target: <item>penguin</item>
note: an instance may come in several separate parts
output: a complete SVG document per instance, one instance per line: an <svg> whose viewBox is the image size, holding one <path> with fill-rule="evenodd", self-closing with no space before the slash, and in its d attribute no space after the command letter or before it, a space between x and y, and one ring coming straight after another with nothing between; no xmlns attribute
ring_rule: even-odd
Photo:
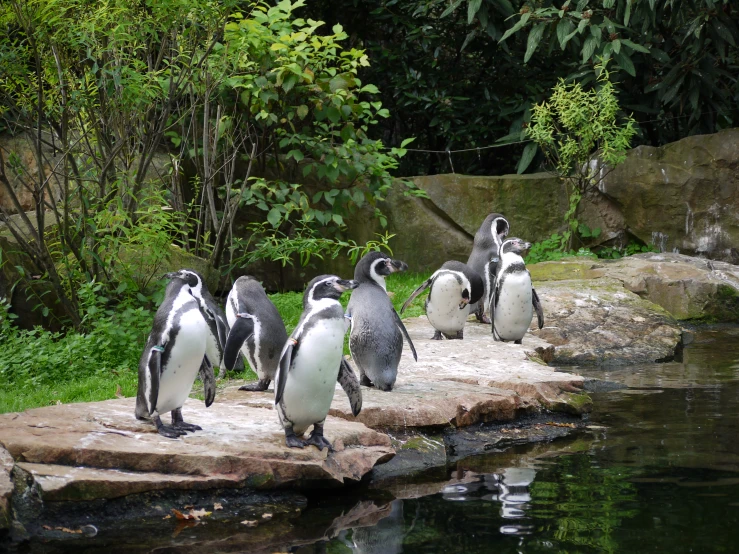
<svg viewBox="0 0 739 554"><path fill-rule="evenodd" d="M417 353L405 327L386 292L385 277L393 273L407 270L407 264L398 260L394 260L379 252L370 252L360 259L355 268L354 279L360 284L352 293L347 309L347 316L350 321L350 336L349 345L352 358L359 369L361 386L373 386L384 391L390 391L394 385L403 347L403 336L408 343L414 358L417 362Z"/></svg>
<svg viewBox="0 0 739 554"><path fill-rule="evenodd" d="M139 362L138 375L138 389L135 413L137 419L149 419L153 421L159 434L169 438L176 438L190 431L202 430L200 426L183 422L181 407L189 396L194 381L199 372L204 383L206 408L211 405L215 396L215 379L211 363L206 353L208 326L200 304L193 294L193 289L203 284L195 272L166 274L170 280L165 291L165 297L155 315L152 329ZM172 426L163 425L160 415L171 411Z"/></svg>
<svg viewBox="0 0 739 554"><path fill-rule="evenodd" d="M268 297L262 285L251 276L242 276L236 280L227 298L226 305L226 314L230 329L224 351L224 368L231 370L241 352L258 376L258 382L242 386L239 390L252 391L265 391L275 376L282 348L287 340L287 332L283 321L277 309Z"/></svg>
<svg viewBox="0 0 739 554"><path fill-rule="evenodd" d="M448 339L463 339L463 331L469 312L469 306L473 305L483 297L484 287L482 277L466 264L456 261L447 261L428 279L413 292L403 305L401 309L401 315L415 298L428 288L429 294L424 305L428 320L436 331L431 340L442 340L442 335Z"/></svg>
<svg viewBox="0 0 739 554"><path fill-rule="evenodd" d="M223 354L230 328L222 308L217 304L205 285L205 281L200 273L191 269L182 269L175 273L181 278L186 279L191 275L197 276L199 285L192 287L192 293L199 303L208 325L208 331L206 337L206 351L210 360L220 368L218 378L224 378L226 370L223 358ZM243 372L243 360L240 356L232 368Z"/></svg>
<svg viewBox="0 0 739 554"><path fill-rule="evenodd" d="M509 238L500 247L500 260L497 264L489 263L487 267L492 285L486 302L490 315L493 336L496 341L512 341L521 345L522 339L529 327L533 316L533 311L536 311L538 328L543 328L544 318L541 303L532 284L531 277L522 257L530 248L531 244L518 238Z"/></svg>
<svg viewBox="0 0 739 554"><path fill-rule="evenodd" d="M298 324L283 347L275 380L275 405L285 433L287 446L300 448L313 444L320 450L327 446L331 450L332 446L323 435L324 422L332 401L337 380L348 395L353 414L357 416L361 412L362 400L361 389L352 368L343 356L343 345L347 324L339 298L344 291L357 288L358 282L351 280L343 280L334 275L322 275L313 279L307 286L303 300L304 309ZM301 438L311 424L313 429L308 441Z"/></svg>
<svg viewBox="0 0 739 554"><path fill-rule="evenodd" d="M500 246L510 230L510 225L506 218L498 213L491 213L484 220L474 237L473 248L466 264L484 279L484 290L483 294L486 298L493 283L487 282L485 268L488 262L498 257ZM491 323L484 313L485 307L482 302L470 305L470 312L475 314L478 321L484 323Z"/></svg>

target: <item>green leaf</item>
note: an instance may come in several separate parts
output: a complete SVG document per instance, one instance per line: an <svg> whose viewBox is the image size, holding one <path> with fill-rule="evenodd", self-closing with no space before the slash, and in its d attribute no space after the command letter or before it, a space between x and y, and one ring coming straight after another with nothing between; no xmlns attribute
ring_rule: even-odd
<svg viewBox="0 0 739 554"><path fill-rule="evenodd" d="M326 110L328 118L332 123L337 123L340 121L341 117L339 110L332 106L333 107L330 107Z"/></svg>
<svg viewBox="0 0 739 554"><path fill-rule="evenodd" d="M632 0L627 0L625 9L624 18L624 26L628 27L631 14L632 2Z"/></svg>
<svg viewBox="0 0 739 554"><path fill-rule="evenodd" d="M590 60L594 52L597 45L597 40L594 36L589 36L584 42L582 50L582 63L586 63L589 59Z"/></svg>
<svg viewBox="0 0 739 554"><path fill-rule="evenodd" d="M647 48L628 39L620 39L622 44L630 48L635 51L643 53L650 53L650 49ZM669 62L669 56L668 59Z"/></svg>
<svg viewBox="0 0 739 554"><path fill-rule="evenodd" d="M444 18L448 16L450 14L457 9L457 8L462 2L462 0L457 0L452 4L441 14L440 18Z"/></svg>
<svg viewBox="0 0 739 554"><path fill-rule="evenodd" d="M530 17L530 12L525 12L521 17L519 21L512 27L507 30L506 31L498 42L503 42L510 36L525 26L527 22Z"/></svg>
<svg viewBox="0 0 739 554"><path fill-rule="evenodd" d="M670 56L664 51L658 48L652 47L649 52L654 59L663 64L666 64L670 62Z"/></svg>
<svg viewBox="0 0 739 554"><path fill-rule="evenodd" d="M527 43L527 47L526 52L524 58L524 63L527 63L532 56L536 50L540 42L547 25L547 23L537 23L532 29L529 34Z"/></svg>
<svg viewBox="0 0 739 554"><path fill-rule="evenodd" d="M404 139L401 143L400 148L405 148L408 144L412 143L415 139L415 137L411 137L411 138Z"/></svg>
<svg viewBox="0 0 739 554"><path fill-rule="evenodd" d="M343 217L339 214L332 214L332 219L335 223L339 225L343 225Z"/></svg>
<svg viewBox="0 0 739 554"><path fill-rule="evenodd" d="M615 53L619 53L621 48L621 40L617 39L611 42L613 52Z"/></svg>
<svg viewBox="0 0 739 554"><path fill-rule="evenodd" d="M469 0L468 9L468 24L472 24L473 21L482 4L482 0Z"/></svg>
<svg viewBox="0 0 739 554"><path fill-rule="evenodd" d="M297 162L300 162L303 158L304 160L304 155L300 150L294 149L290 151L289 151L287 155L287 158L293 157Z"/></svg>
<svg viewBox="0 0 739 554"><path fill-rule="evenodd" d="M625 71L632 76L636 76L636 72L635 67L629 56L624 52L620 52L614 53L614 57L621 68Z"/></svg>
<svg viewBox="0 0 739 554"><path fill-rule="evenodd" d="M307 105L301 105L297 108L296 112L300 119L303 119L308 115L309 109Z"/></svg>
<svg viewBox="0 0 739 554"><path fill-rule="evenodd" d="M537 151L538 147L536 143L531 142L526 145L523 152L518 164L517 169L517 174L522 174L528 167L533 160Z"/></svg>
<svg viewBox="0 0 739 554"><path fill-rule="evenodd" d="M556 32L557 32L557 36L561 49L564 50L566 45L566 38L571 32L574 28L574 24L567 18L563 18L557 25Z"/></svg>
<svg viewBox="0 0 739 554"><path fill-rule="evenodd" d="M272 208L267 215L267 219L270 224L274 227L278 227L279 224L282 218L280 211L276 208Z"/></svg>

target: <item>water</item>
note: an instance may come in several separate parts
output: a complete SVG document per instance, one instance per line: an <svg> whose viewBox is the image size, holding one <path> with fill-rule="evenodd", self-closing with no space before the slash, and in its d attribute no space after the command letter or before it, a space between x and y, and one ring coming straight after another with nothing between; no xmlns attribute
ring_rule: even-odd
<svg viewBox="0 0 739 554"><path fill-rule="evenodd" d="M486 474L485 467L496 466L495 455L460 462L454 476L469 482L448 485L438 494L392 501L386 517L373 527L359 527L341 532L330 541L300 548L297 552L419 553L546 552L736 552L739 548L739 328L723 328L698 331L695 342L685 349L683 362L632 367L615 371L577 370L582 374L628 384L627 390L593 394L595 406L590 433L567 444L568 454L544 457L527 455L524 448L518 457L506 457L511 466Z"/></svg>
<svg viewBox="0 0 739 554"><path fill-rule="evenodd" d="M685 348L683 361L624 368L608 371L578 368L577 373L625 384L624 390L593 394L594 408L587 430L567 439L464 460L449 471L420 480L313 494L302 515L267 522L254 529L245 529L238 518L230 522L213 522L173 531L171 521L158 531L121 532L84 540L26 544L17 549L21 552L296 552L301 554L344 553L478 553L695 552L739 552L739 327L726 327L698 330L695 341Z"/></svg>

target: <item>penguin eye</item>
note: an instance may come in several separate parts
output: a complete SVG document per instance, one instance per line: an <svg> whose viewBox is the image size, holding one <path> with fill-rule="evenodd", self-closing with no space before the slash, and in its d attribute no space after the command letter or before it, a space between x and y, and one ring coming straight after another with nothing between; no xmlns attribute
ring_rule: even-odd
<svg viewBox="0 0 739 554"><path fill-rule="evenodd" d="M470 298L469 297L469 291L466 289L464 289L462 293L462 297L466 299Z"/></svg>

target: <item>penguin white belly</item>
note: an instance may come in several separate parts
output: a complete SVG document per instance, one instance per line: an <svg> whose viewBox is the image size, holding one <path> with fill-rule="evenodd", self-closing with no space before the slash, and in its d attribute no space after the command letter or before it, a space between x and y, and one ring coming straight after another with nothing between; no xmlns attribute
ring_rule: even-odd
<svg viewBox="0 0 739 554"><path fill-rule="evenodd" d="M452 275L439 275L433 284L426 310L427 318L434 328L446 334L454 334L463 329L469 313L469 307L459 309L459 305L462 300L462 289L458 280Z"/></svg>
<svg viewBox="0 0 739 554"><path fill-rule="evenodd" d="M293 359L292 366L288 373L282 400L286 417L293 425L293 429L298 436L302 435L311 425L324 420L329 410L335 391L343 350L343 339L346 328L345 320L336 318L320 321L301 337L298 353Z"/></svg>
<svg viewBox="0 0 739 554"><path fill-rule="evenodd" d="M498 292L498 300L495 310L495 330L502 340L518 340L522 339L529 327L533 316L532 293L532 285L530 276L527 271L507 274Z"/></svg>
<svg viewBox="0 0 739 554"><path fill-rule="evenodd" d="M179 322L180 328L173 343L169 348L170 356L161 374L156 409L159 414L167 413L182 406L189 395L202 363L206 348L206 336L208 329L202 316L198 310L189 310L182 315Z"/></svg>

